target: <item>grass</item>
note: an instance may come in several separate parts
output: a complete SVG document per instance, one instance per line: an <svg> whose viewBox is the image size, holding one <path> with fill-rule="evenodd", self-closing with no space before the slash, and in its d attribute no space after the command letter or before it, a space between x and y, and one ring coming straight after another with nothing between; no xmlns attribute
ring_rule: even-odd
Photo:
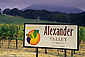
<svg viewBox="0 0 85 57"><path fill-rule="evenodd" d="M47 21L40 21L32 19L27 19L19 17L16 17L8 15L1 14L0 17L0 24L3 23L11 24L11 23L15 24L19 24L30 23L55 23L57 22Z"/></svg>

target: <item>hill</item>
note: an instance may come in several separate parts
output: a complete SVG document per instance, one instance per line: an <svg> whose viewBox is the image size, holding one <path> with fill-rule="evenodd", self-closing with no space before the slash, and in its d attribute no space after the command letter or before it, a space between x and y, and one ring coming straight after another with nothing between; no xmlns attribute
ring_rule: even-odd
<svg viewBox="0 0 85 57"><path fill-rule="evenodd" d="M30 6L29 6L21 10L23 11L27 9L42 10L45 9L49 11L57 11L65 13L80 13L84 11L80 9L75 7L68 7L64 6L52 5L43 5L39 4L35 4Z"/></svg>
<svg viewBox="0 0 85 57"><path fill-rule="evenodd" d="M30 23L55 23L57 22L45 21L41 21L30 19L28 19L17 17L12 16L8 15L1 14L0 17L0 24L3 23L11 24L11 23L15 24L19 24Z"/></svg>

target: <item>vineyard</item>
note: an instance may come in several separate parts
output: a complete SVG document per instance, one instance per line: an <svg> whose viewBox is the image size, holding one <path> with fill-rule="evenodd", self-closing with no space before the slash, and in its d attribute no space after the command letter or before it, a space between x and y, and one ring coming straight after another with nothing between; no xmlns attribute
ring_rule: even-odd
<svg viewBox="0 0 85 57"><path fill-rule="evenodd" d="M23 39L24 39L24 25L17 25L17 24L0 24L0 48L4 48L4 51L6 48L21 49L22 50L23 49L23 50L30 51L30 52L35 52L36 51L36 49L31 48L29 49L29 48L23 48ZM76 54L80 54L80 57L82 56L85 56L85 27L83 27L81 26L79 27L79 42L84 44L80 44L80 49L79 50L80 50L79 52L76 51ZM49 54L53 55L53 56L58 56L56 54L58 54L59 56L62 56L65 53L63 52L64 50L56 50L56 51L54 49L47 49L47 51L51 51L51 52L47 52ZM39 53L44 53L45 50L42 49L39 49ZM71 51L68 51L68 55L71 55ZM2 51L3 49L1 49ZM82 51L81 53L80 51ZM60 53L59 53L60 52ZM60 54L60 55L59 55ZM78 55L79 56L79 55ZM43 57L43 56L42 56ZM49 56L50 57L50 56Z"/></svg>
<svg viewBox="0 0 85 57"><path fill-rule="evenodd" d="M20 25L12 24L8 25L10 24L0 24L0 39L7 39L12 40L16 39L17 36L17 39L22 40L23 40L24 36L24 25Z"/></svg>
<svg viewBox="0 0 85 57"><path fill-rule="evenodd" d="M7 39L11 41L12 40L18 39L19 40L23 40L24 36L24 25L20 25L12 24L0 24L0 39ZM80 26L79 29L79 39L81 42L85 42L85 27Z"/></svg>
<svg viewBox="0 0 85 57"><path fill-rule="evenodd" d="M85 42L85 27L80 26L79 29L79 40L83 42Z"/></svg>

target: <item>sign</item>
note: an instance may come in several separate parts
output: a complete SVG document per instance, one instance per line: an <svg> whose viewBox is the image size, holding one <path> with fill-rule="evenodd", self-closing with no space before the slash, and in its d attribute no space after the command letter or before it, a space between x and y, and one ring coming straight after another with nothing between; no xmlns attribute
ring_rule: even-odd
<svg viewBox="0 0 85 57"><path fill-rule="evenodd" d="M65 49L69 49L78 50L79 49L78 40L79 42L78 35L78 25L69 24L71 25L65 24L35 24L25 23L24 26L25 26L24 29L25 30L24 35L24 47L31 47L46 48L52 48Z"/></svg>

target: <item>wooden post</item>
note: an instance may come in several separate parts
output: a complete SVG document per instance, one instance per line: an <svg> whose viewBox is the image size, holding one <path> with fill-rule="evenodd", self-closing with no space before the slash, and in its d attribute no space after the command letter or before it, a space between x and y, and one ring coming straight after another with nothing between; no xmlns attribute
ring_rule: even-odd
<svg viewBox="0 0 85 57"><path fill-rule="evenodd" d="M66 50L64 50L64 57L66 57Z"/></svg>
<svg viewBox="0 0 85 57"><path fill-rule="evenodd" d="M36 48L36 57L38 57L38 48Z"/></svg>
<svg viewBox="0 0 85 57"><path fill-rule="evenodd" d="M3 44L3 38L2 40L2 46Z"/></svg>
<svg viewBox="0 0 85 57"><path fill-rule="evenodd" d="M47 51L45 47L45 54L47 54Z"/></svg>
<svg viewBox="0 0 85 57"><path fill-rule="evenodd" d="M1 37L0 39L0 49L1 47Z"/></svg>
<svg viewBox="0 0 85 57"><path fill-rule="evenodd" d="M71 56L73 56L73 50L71 50Z"/></svg>
<svg viewBox="0 0 85 57"><path fill-rule="evenodd" d="M17 38L18 32L17 32L16 37L16 49L18 49L18 42ZM16 25L16 32L17 30L18 31L18 27Z"/></svg>
<svg viewBox="0 0 85 57"><path fill-rule="evenodd" d="M57 48L58 56L59 54L59 50Z"/></svg>
<svg viewBox="0 0 85 57"><path fill-rule="evenodd" d="M17 35L16 38L16 49L18 49L17 40Z"/></svg>
<svg viewBox="0 0 85 57"><path fill-rule="evenodd" d="M8 49L10 45L10 39L8 37Z"/></svg>

